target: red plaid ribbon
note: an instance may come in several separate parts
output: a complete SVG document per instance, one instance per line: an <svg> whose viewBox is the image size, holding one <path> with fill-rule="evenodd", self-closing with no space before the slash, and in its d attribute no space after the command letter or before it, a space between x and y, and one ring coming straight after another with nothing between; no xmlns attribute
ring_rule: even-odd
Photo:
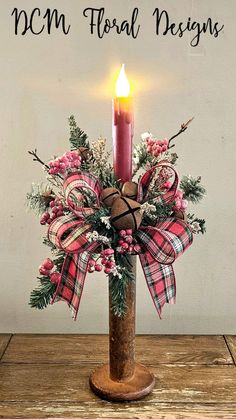
<svg viewBox="0 0 236 419"><path fill-rule="evenodd" d="M53 221L49 227L48 234L49 240L58 248L64 250L67 254L62 269L62 278L56 289L53 301L65 300L72 310L74 318L77 316L87 271L90 254L95 252L100 245L96 242L89 243L86 234L91 230L91 226L85 223L84 215L92 213L96 209L88 208L79 208L71 198L71 194L76 196L82 188L88 188L94 193L97 205L99 207L99 197L101 190L99 182L94 176L87 173L74 174L65 179L64 185L66 198L69 208L74 212L70 215L59 217ZM160 318L162 308L165 303L171 303L175 302L176 287L175 282L175 277L172 265L176 258L186 250L192 242L193 236L189 227L184 221L173 218L168 218L158 222L155 226L141 227L136 233L143 251L139 256L149 290ZM167 193L157 198L158 202L173 202L178 184L178 175L169 163L164 162L152 168L144 174L139 183L137 201L142 202L147 199L148 187L155 171L161 167L167 167L173 171L174 179L172 186Z"/></svg>

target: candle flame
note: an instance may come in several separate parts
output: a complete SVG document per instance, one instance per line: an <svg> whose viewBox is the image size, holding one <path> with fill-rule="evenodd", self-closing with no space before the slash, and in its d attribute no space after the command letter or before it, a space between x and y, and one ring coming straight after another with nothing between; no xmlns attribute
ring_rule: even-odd
<svg viewBox="0 0 236 419"><path fill-rule="evenodd" d="M125 67L123 63L122 65L119 76L116 83L116 93L117 97L128 97L130 92L130 86L125 71Z"/></svg>

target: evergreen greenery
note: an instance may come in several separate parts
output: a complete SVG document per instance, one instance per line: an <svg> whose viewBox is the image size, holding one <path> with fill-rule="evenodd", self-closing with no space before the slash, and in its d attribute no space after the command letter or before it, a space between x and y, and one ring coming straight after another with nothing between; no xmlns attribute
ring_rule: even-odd
<svg viewBox="0 0 236 419"><path fill-rule="evenodd" d="M199 225L199 229L197 232L195 229L195 233L198 234L200 233L203 234L206 232L206 224L205 220L197 217L196 218L194 214L188 214L187 216L189 224L193 226L194 228L194 223L196 223Z"/></svg>
<svg viewBox="0 0 236 419"><path fill-rule="evenodd" d="M110 166L112 165L108 165L108 167L104 169L106 170L100 171L99 178L102 185L104 189L110 187L112 187L119 188L120 184L119 183L115 178L114 172L112 167Z"/></svg>
<svg viewBox="0 0 236 419"><path fill-rule="evenodd" d="M31 186L31 190L26 196L26 204L29 209L33 209L38 215L41 214L47 210L49 203L51 199L50 197L52 193L51 188L49 185L42 184L37 184L33 183Z"/></svg>
<svg viewBox="0 0 236 419"><path fill-rule="evenodd" d="M46 308L49 303L50 303L54 293L56 289L56 285L51 281L49 277L44 276L42 277L38 277L39 281L39 286L31 292L29 305L33 308L42 309Z"/></svg>
<svg viewBox="0 0 236 419"><path fill-rule="evenodd" d="M132 259L130 255L120 253L116 250L119 245L120 234L113 226L109 226L110 209L102 206L84 219L86 223L91 225L91 230L108 239L108 244L101 239L101 245L97 255L97 260L100 255L99 251L111 245L115 252L114 256L117 270L109 274L109 284L112 310L117 317L124 317L126 312L126 292L129 281L135 280L134 274L132 270ZM80 147L89 148L89 154L83 159L79 170L90 173L99 178L102 188L113 187L121 189L120 183L115 179L113 167L109 163L110 154L106 150L106 140L101 138L90 147L86 133L77 126L74 116L70 116L69 121L70 135L69 139L71 150L76 150ZM63 197L63 176L59 174L48 178L51 185L38 184L32 184L32 189L27 195L27 204L30 209L34 209L39 215L46 211L50 211L49 202L57 196ZM164 202L157 203L155 199L163 194L158 188L158 182L154 187L149 189L147 201L149 205L155 206L155 208L144 210L142 222L142 226L154 225L163 218L173 215L173 202L168 204ZM134 172L134 176L139 169L152 167L164 159L175 165L178 155L168 151L159 158L147 153L146 143L142 141L134 149L134 158L136 165ZM38 276L39 283L37 288L33 290L30 296L30 306L39 309L45 308L51 301L57 286L51 281L49 276ZM180 185L185 199L194 203L198 203L206 193L205 189L201 184L201 178L194 178L190 176L183 176ZM59 250L45 237L42 242L51 249L54 259L55 271L60 273L66 256L64 252ZM188 214L188 221L195 233L206 233L205 220L198 218L193 214ZM84 206L94 207L96 203L91 192L84 188L81 192L84 199ZM28 153L34 156L33 160L39 162L48 173L49 166L40 159L36 150ZM170 141L186 130L189 121L183 125L177 134L172 137ZM70 211L63 199L64 215ZM133 234L134 244L138 243ZM101 217L106 217L102 222ZM79 205L79 201L74 201Z"/></svg>
<svg viewBox="0 0 236 419"><path fill-rule="evenodd" d="M72 116L70 116L68 120L69 122L70 132L70 136L69 141L71 146L71 150L75 150L79 148L80 147L85 147L89 148L89 144L87 140L87 135L83 130L79 128L75 120L75 118L72 114Z"/></svg>
<svg viewBox="0 0 236 419"><path fill-rule="evenodd" d="M157 221L159 221L163 218L170 217L173 212L173 204L171 203L158 203L154 201L156 200L149 201L149 202L156 207L156 211L152 213L144 212L142 220L142 225L146 226L151 225L156 225Z"/></svg>
<svg viewBox="0 0 236 419"><path fill-rule="evenodd" d="M185 199L195 204L197 203L205 196L206 192L205 188L201 185L201 177L197 177L196 179L191 176L183 176L183 177L180 183L180 187L182 190L184 194L184 199Z"/></svg>
<svg viewBox="0 0 236 419"><path fill-rule="evenodd" d="M118 317L125 317L127 307L126 302L126 291L129 281L136 280L132 271L132 264L130 261L130 257L120 254L116 252L115 256L116 264L122 267L122 274L121 278L113 275L109 275L109 286L111 301L111 305L113 313Z"/></svg>

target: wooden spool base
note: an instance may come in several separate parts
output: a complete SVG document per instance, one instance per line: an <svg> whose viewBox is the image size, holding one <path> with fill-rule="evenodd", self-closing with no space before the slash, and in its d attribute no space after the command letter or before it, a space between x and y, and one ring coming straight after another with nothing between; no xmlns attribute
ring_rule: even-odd
<svg viewBox="0 0 236 419"><path fill-rule="evenodd" d="M89 383L90 381L90 386L93 392L101 398L110 401L131 401L140 399L148 395L152 390L155 384L155 378L153 374L144 366L140 364L135 364L134 374L130 380L121 382L117 381L113 381L110 377L109 369L109 365L104 365L98 368L91 373Z"/></svg>

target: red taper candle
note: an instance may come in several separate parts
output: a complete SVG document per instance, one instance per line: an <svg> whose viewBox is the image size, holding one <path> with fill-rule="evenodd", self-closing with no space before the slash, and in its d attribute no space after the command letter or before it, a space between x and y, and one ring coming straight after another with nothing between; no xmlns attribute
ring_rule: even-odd
<svg viewBox="0 0 236 419"><path fill-rule="evenodd" d="M124 65L123 63L116 85L116 96L113 100L113 122L112 126L113 130L113 161L115 178L123 183L132 179L132 149L133 127L133 114L132 99L129 95L130 91L129 83L125 73Z"/></svg>

